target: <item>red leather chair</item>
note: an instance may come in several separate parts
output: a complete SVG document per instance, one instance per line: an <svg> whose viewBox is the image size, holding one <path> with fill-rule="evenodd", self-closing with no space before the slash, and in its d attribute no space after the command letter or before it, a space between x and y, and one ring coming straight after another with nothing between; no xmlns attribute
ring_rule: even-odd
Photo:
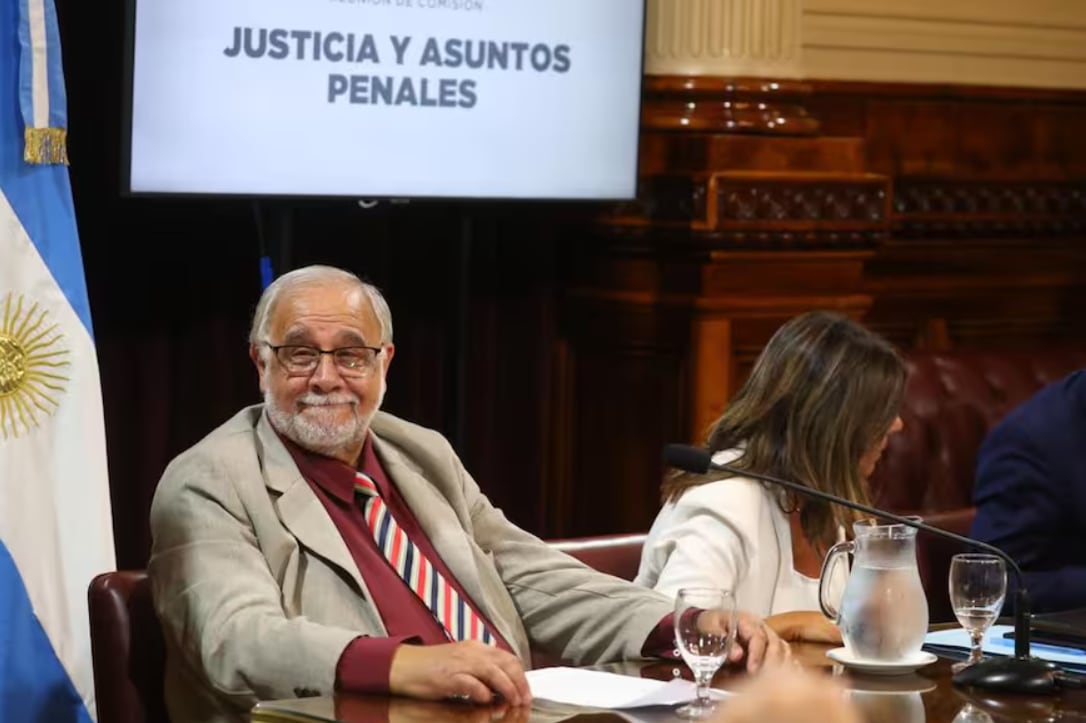
<svg viewBox="0 0 1086 723"><path fill-rule="evenodd" d="M587 565L599 571L631 581L636 577L639 566L642 548L647 535L640 534L616 534L574 538L565 538L548 541L550 545L576 558Z"/></svg>
<svg viewBox="0 0 1086 723"><path fill-rule="evenodd" d="M91 582L88 591L91 642L95 689L99 723L157 723L168 720L165 707L163 689L165 652L161 629L153 606L149 579L144 571L114 571L98 575Z"/></svg>

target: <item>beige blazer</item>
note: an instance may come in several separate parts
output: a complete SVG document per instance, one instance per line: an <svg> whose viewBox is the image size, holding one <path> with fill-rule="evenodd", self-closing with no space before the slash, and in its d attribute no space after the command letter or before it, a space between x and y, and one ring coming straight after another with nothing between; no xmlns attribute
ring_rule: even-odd
<svg viewBox="0 0 1086 723"><path fill-rule="evenodd" d="M173 722L242 720L255 701L332 693L338 659L346 645L358 635L380 636L387 633L347 546L258 405L246 408L170 463L156 491L151 510L152 553L149 568L156 607L167 641L166 700ZM395 484L454 577L528 667L531 647L583 664L640 656L642 645L658 621L673 608L669 597L596 572L513 525L484 496L442 435L381 412L371 425L375 450L390 480Z"/></svg>

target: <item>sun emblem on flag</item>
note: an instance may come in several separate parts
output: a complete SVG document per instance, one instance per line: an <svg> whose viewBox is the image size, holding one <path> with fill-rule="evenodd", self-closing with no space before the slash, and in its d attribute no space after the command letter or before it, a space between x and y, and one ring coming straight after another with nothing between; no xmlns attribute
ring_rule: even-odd
<svg viewBox="0 0 1086 723"><path fill-rule="evenodd" d="M63 336L58 330L58 325L49 321L49 313L34 303L24 310L24 297L8 293L0 320L0 434L4 440L40 425L40 420L56 411L69 378L65 373L70 365L69 352L62 344Z"/></svg>

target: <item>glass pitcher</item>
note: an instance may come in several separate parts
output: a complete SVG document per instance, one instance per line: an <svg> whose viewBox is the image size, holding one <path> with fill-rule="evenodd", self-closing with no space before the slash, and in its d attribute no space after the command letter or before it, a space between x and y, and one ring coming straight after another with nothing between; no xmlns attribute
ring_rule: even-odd
<svg viewBox="0 0 1086 723"><path fill-rule="evenodd" d="M820 603L823 613L839 627L847 650L855 658L887 662L902 661L914 657L920 652L928 627L928 605L919 574L916 555L916 529L900 524L880 524L873 518L854 523L854 541L838 543L829 550L822 567L819 589ZM837 610L829 597L829 583L837 566L846 554L853 554L853 564Z"/></svg>

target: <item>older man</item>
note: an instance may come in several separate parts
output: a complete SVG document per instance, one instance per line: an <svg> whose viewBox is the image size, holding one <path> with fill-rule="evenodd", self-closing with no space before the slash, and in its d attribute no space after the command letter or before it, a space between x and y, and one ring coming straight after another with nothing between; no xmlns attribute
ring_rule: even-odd
<svg viewBox="0 0 1086 723"><path fill-rule="evenodd" d="M157 610L168 640L167 703L174 722L239 719L257 700L323 694L336 690L392 693L431 699L452 697L486 702L499 695L514 706L531 700L524 672L533 647L582 664L663 653L671 648L671 600L588 568L513 525L484 497L443 436L379 411L393 354L391 312L378 290L349 273L327 267L309 267L286 274L268 287L256 308L249 351L258 373L265 404L244 409L170 464L156 492L151 514L153 550L149 567ZM788 656L787 647L765 624L744 616L739 633L750 667ZM723 619L703 613L700 625L719 629Z"/></svg>

